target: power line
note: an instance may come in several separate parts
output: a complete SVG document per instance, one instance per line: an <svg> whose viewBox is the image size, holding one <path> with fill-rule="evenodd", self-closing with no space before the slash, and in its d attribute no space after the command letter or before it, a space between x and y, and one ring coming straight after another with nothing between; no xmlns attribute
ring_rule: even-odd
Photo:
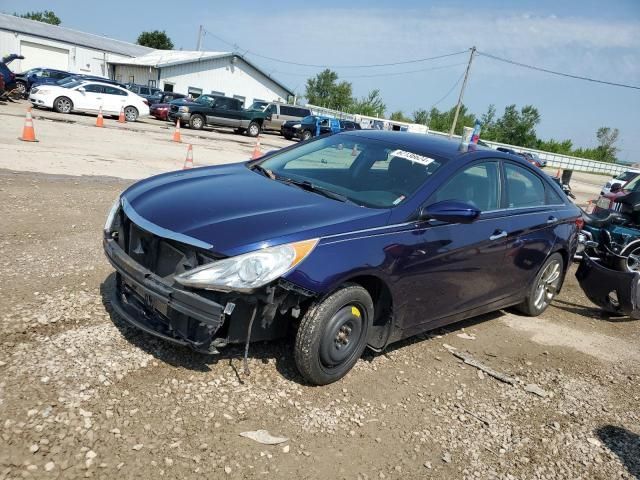
<svg viewBox="0 0 640 480"><path fill-rule="evenodd" d="M399 72L381 73L361 75L341 75L339 79L359 78L363 78L382 77L403 75L443 69L459 66L468 64L466 62L459 63L442 65L434 67L408 71ZM301 73L287 72L278 70L274 70L273 73L284 75L298 76L303 77L310 77L314 73L306 73L308 74Z"/></svg>
<svg viewBox="0 0 640 480"><path fill-rule="evenodd" d="M491 54L477 51L477 54L486 57L499 61L525 68L552 74L569 78L577 79L607 85L640 90L640 86L636 86L632 85L613 82L601 80L583 76L566 73L535 66L522 63L496 56Z"/></svg>
<svg viewBox="0 0 640 480"><path fill-rule="evenodd" d="M457 80L445 95L432 105L432 108L435 107L447 98L454 90L459 84L462 80L466 72L466 68L462 73ZM466 62L462 64L462 65L466 65Z"/></svg>
<svg viewBox="0 0 640 480"><path fill-rule="evenodd" d="M467 49L462 51L454 52L441 55L391 63L358 65L329 65L307 64L282 60L276 58L263 55L251 51L247 51L247 55L253 56L281 63L292 65L305 67L320 68L348 69L365 68L385 67L390 66L395 66L422 62L444 58L463 54L467 53Z"/></svg>
<svg viewBox="0 0 640 480"><path fill-rule="evenodd" d="M284 60L260 54L251 50L247 50L243 55L247 55L261 58L280 63L298 66L316 68L331 68L342 69L369 68L395 66L429 61L454 56L466 53L469 50L464 50L435 56L396 62L377 64L351 65L330 65L308 64ZM232 43L213 33L203 28L204 33L213 37L236 50L240 49L239 45ZM410 73L414 72L406 72Z"/></svg>

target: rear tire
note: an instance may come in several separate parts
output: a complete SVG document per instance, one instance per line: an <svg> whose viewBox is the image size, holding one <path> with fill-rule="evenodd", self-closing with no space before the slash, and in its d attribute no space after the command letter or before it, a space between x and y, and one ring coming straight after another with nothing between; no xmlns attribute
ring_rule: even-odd
<svg viewBox="0 0 640 480"><path fill-rule="evenodd" d="M205 122L204 118L200 115L192 115L189 120L189 127L195 130L200 130L205 126Z"/></svg>
<svg viewBox="0 0 640 480"><path fill-rule="evenodd" d="M557 293L562 281L564 273L564 261L562 256L558 253L552 253L547 259L539 271L534 280L524 301L515 307L519 311L528 316L537 316L543 313L549 305Z"/></svg>
<svg viewBox="0 0 640 480"><path fill-rule="evenodd" d="M135 122L137 119L139 114L138 110L134 107L133 106L129 106L124 108L124 115L127 122Z"/></svg>
<svg viewBox="0 0 640 480"><path fill-rule="evenodd" d="M73 109L73 102L67 97L62 96L55 99L53 103L53 108L56 112L66 114L70 113Z"/></svg>
<svg viewBox="0 0 640 480"><path fill-rule="evenodd" d="M335 382L347 374L361 356L367 344L367 337L374 313L373 302L367 290L358 285L347 284L322 300L312 304L303 317L297 332L294 353L295 362L299 372L310 384L323 385Z"/></svg>

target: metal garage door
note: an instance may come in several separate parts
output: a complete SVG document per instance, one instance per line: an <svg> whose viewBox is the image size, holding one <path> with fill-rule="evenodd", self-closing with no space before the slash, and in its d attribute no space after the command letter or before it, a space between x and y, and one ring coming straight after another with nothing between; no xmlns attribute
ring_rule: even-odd
<svg viewBox="0 0 640 480"><path fill-rule="evenodd" d="M47 46L30 42L21 41L21 54L26 58L21 61L21 70L25 71L32 68L40 67L64 70L69 70L69 50Z"/></svg>

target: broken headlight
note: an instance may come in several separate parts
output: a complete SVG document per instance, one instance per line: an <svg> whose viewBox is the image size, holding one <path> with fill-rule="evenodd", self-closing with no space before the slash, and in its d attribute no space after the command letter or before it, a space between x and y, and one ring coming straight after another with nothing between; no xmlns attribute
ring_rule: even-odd
<svg viewBox="0 0 640 480"><path fill-rule="evenodd" d="M186 272L175 277L176 281L185 286L220 291L231 291L248 292L265 285L280 277L289 271L302 261L314 248L318 242L318 238L294 243L265 248L245 254L213 262Z"/></svg>
<svg viewBox="0 0 640 480"><path fill-rule="evenodd" d="M119 209L121 204L121 199L119 195L118 197L111 207L108 214L104 227L105 232L109 233L114 222L117 213Z"/></svg>

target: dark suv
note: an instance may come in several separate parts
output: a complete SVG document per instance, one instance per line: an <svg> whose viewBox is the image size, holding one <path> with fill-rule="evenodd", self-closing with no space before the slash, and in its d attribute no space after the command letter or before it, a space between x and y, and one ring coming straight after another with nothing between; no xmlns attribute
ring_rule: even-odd
<svg viewBox="0 0 640 480"><path fill-rule="evenodd" d="M202 95L194 101L184 99L171 101L171 109L169 113L169 120L175 123L177 119L191 128L198 130L207 125L235 128L236 133L245 133L253 138L259 134L266 119L270 118L270 113L259 110L244 109L242 100L229 97L209 95Z"/></svg>
<svg viewBox="0 0 640 480"><path fill-rule="evenodd" d="M153 99L157 99L160 94L162 94L162 90L158 89L158 88L142 85L131 83L124 84L126 89L144 98L149 101L149 104L151 104Z"/></svg>
<svg viewBox="0 0 640 480"><path fill-rule="evenodd" d="M7 93L16 88L15 73L8 68L8 64L17 59L24 59L24 56L13 54L7 56L2 58L2 61L0 61L0 76L3 76L4 89Z"/></svg>
<svg viewBox="0 0 640 480"><path fill-rule="evenodd" d="M33 68L23 73L16 75L16 87L21 95L27 98L30 90L33 85L40 83L54 83L57 81L70 76L71 72L53 69L43 68Z"/></svg>

